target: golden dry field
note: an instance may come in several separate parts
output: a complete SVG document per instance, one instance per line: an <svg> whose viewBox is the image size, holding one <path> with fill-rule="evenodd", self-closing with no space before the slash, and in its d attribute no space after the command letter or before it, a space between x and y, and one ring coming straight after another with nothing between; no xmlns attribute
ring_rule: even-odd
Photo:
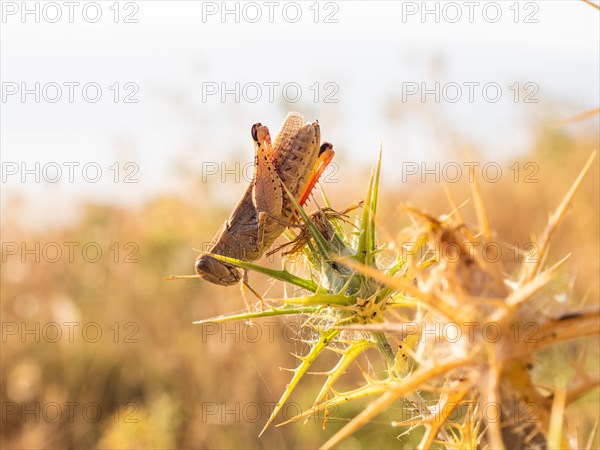
<svg viewBox="0 0 600 450"><path fill-rule="evenodd" d="M309 420L268 429L261 439L257 437L292 374L281 368L293 368L298 363L291 354L305 355L314 336L302 319L273 316L255 320L254 326L243 320L221 324L192 324L197 321L245 309L238 287L215 286L199 280L165 281L167 275L192 273L193 247L210 238L232 206L219 201L218 190L189 176L187 195L159 195L137 208L114 207L89 201L81 205L81 218L67 226L31 232L23 223L19 198L10 199L10 217L3 217L3 242L34 243L96 243L106 250L117 241L120 253L109 251L96 262L93 254L84 260L77 246L71 263L66 257L52 263L50 251L36 263L35 255L16 257L3 250L2 281L2 311L3 333L2 370L3 421L2 445L6 448L249 448L313 448L319 446L367 406L369 398L339 406L331 412L323 431L323 413ZM581 135L565 127L540 129L535 147L517 163L535 162L539 168L532 183L516 183L512 175L492 184L478 180L496 242L502 242L502 262L508 274L514 274L523 259L511 246L527 251L533 236L538 236L590 155L598 149L597 135ZM550 265L570 253L571 257L539 295L535 307L539 315L557 316L568 311L598 309L599 222L598 217L598 162L596 158L553 237L548 259ZM400 232L411 223L399 204L411 204L436 216L451 211L441 183L411 182L404 184L387 183L379 191L377 246L403 238ZM535 378L550 386L568 385L583 367L591 378L598 376L598 335L569 341L537 354L532 362ZM393 421L400 422L407 412L400 400L343 442L339 448L394 448L414 445L420 438L419 431L403 434L406 428L390 426ZM565 432L586 442L597 422L599 395L597 386L565 411ZM343 210L350 202L364 199L368 170L346 174L342 165L338 183L325 187L334 209ZM307 374L281 414L287 420L309 407L322 382L322 377ZM382 374L382 357L373 349L360 357L337 389L353 389L361 383L360 369ZM252 272L251 284L269 299L283 295L283 283ZM470 183L445 184L458 204L470 197ZM335 353L324 353L310 371L325 371L336 362ZM464 223L471 227L477 223L472 202L463 207ZM275 268L282 267L280 254L261 261ZM591 442L598 444L597 433Z"/></svg>
<svg viewBox="0 0 600 450"><path fill-rule="evenodd" d="M432 449L437 450L600 449L600 4L598 0L481 1L317 1L306 2L202 1L0 2L0 409L0 449Z"/></svg>

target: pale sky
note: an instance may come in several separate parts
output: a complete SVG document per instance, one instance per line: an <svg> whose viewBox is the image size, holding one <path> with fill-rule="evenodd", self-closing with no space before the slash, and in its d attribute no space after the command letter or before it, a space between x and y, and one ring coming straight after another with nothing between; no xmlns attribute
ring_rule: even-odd
<svg viewBox="0 0 600 450"><path fill-rule="evenodd" d="M231 12L222 17L223 2L165 1L119 2L26 2L30 12L23 17L22 2L2 2L0 75L2 83L0 140L3 169L2 201L10 193L21 193L35 200L41 209L50 208L48 200L59 198L65 212L80 198L90 198L129 203L177 187L177 162L200 171L204 162L220 164L245 154L245 162L253 160L249 127L258 120L276 132L287 111L301 111L308 120L320 120L323 138L334 143L339 165L372 165L382 141L388 162L448 159L444 149L463 141L476 146L493 160L502 161L523 153L532 141L531 124L541 117L567 117L599 106L599 11L579 0L564 1L508 2L226 2ZM42 181L38 184L30 174L24 183L15 168L34 168L39 161ZM54 178L57 165L64 173L56 183L43 182L43 176ZM394 172L384 170L384 183L397 182ZM127 174L140 182L125 185L122 180ZM90 182L99 166L102 172L98 183ZM88 163L87 181L79 170ZM74 182L69 182L69 163L73 169ZM421 89L431 91L422 103ZM222 102L222 87L230 91ZM92 103L100 87L99 100ZM422 17L425 6L431 12ZM23 98L23 88L31 91Z"/></svg>

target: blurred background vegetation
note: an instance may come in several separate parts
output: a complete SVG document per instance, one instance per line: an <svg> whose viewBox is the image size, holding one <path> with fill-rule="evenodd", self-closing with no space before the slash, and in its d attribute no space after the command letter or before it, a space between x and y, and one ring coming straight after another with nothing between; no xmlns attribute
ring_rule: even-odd
<svg viewBox="0 0 600 450"><path fill-rule="evenodd" d="M18 14L2 26L2 79L32 82L55 80L95 81L105 86L132 81L140 85L138 104L115 103L107 95L99 104L69 103L2 102L2 161L96 161L107 166L115 161L139 161L141 183L22 183L17 176L2 185L0 304L2 335L0 358L1 448L316 448L362 409L366 403L356 402L331 413L324 431L322 418L260 432L291 376L288 371L307 350L298 324L280 318L213 327L192 322L245 309L238 288L215 286L198 280L164 281L171 274L193 274L194 248L203 249L229 215L246 183L215 176L203 181L202 162L227 161L227 169L252 160L248 134L252 123L261 119L274 133L289 110L301 111L308 120L320 119L324 139L334 142L338 170L323 187L338 211L363 198L381 139L384 143L378 214L379 242L400 239L409 220L398 205L408 202L437 216L451 211L441 183L415 176L402 183L402 161L432 162L491 161L501 164L503 176L494 184L479 178L497 241L504 244L502 262L509 273L517 266L513 245L526 252L532 233L539 233L593 150L599 150L599 116L559 127L556 121L598 106L598 7L592 2L553 2L511 2L501 22L421 23L417 18L401 23L400 2L327 2L341 5L338 24L315 23L310 14L299 24L201 21L201 2L126 2L139 6L138 24L115 24L107 8L104 22L94 23L20 23ZM599 179L597 158L554 238L550 255L553 262L571 252L560 277L544 290L563 310L540 305L540 313L556 314L573 309L599 306ZM299 103L267 102L202 101L202 82L300 82L306 94ZM505 89L502 102L421 102L418 96L402 102L403 81L498 83ZM539 379L557 370L566 384L581 359L593 376L600 373L597 338L541 352L534 368ZM391 425L405 418L401 403L342 443L341 448L412 448L419 438ZM569 428L586 436L597 425L600 395L597 389L567 410ZM309 374L294 393L283 420L310 406L323 381ZM339 103L313 102L308 88L316 83L335 82ZM510 86L532 82L540 89L535 103L515 102ZM283 295L282 285L251 273L251 285L267 296ZM446 184L459 204L471 197L465 170L460 182ZM360 369L383 368L378 353L359 359ZM513 13L540 7L534 23L513 20ZM81 249L89 243L103 251L97 262L84 259ZM36 262L35 246L63 249L56 263L52 251ZM329 370L337 357L323 354L312 370ZM351 389L361 380L359 367L353 367L345 381ZM477 223L470 204L461 212L470 225ZM525 183L528 162L539 168L530 183ZM14 245L24 245L35 254L14 253ZM278 254L267 263L280 267Z"/></svg>
<svg viewBox="0 0 600 450"><path fill-rule="evenodd" d="M86 262L77 247L71 263L65 255L56 263L3 253L1 277L2 350L1 391L3 402L1 447L5 448L316 448L359 411L360 401L332 414L324 431L320 419L269 429L259 440L257 436L291 375L280 368L293 368L297 362L291 353L304 354L298 325L278 318L257 321L254 330L245 324L210 327L191 322L245 308L238 289L215 286L198 280L164 281L167 275L193 273L194 250L210 240L236 203L221 201L219 181L205 184L193 170L181 170L183 190L154 196L139 206L116 206L90 201L79 204L79 218L59 227L28 227L24 215L26 199L15 196L5 200L10 215L3 217L3 242L26 242L29 249L34 243L97 242L104 251L99 262ZM592 151L598 149L598 131L557 127L547 123L537 126L535 144L520 159L502 163L504 176L497 183L480 182L497 240L522 248L543 226ZM548 290L549 295L561 296L565 308L598 307L599 291L599 180L597 160L553 242L551 258L573 253L560 278ZM385 167L386 155L402 150L383 146L384 182L380 196L379 221L381 242L395 238L408 220L397 205L407 202L438 215L450 211L441 183L412 180L400 184L400 167ZM404 429L389 426L403 417L401 404L345 441L342 448L409 448L416 437L400 436ZM370 167L349 167L340 149L338 183L324 186L335 208L340 210L363 197ZM570 426L589 430L598 419L598 390L571 407ZM533 183L515 182L509 165L534 161L540 167ZM580 352L567 345L537 364L564 364L566 374ZM308 407L320 385L308 377L291 401L299 408ZM281 295L282 287L257 274L250 274L253 287L268 296ZM469 197L469 182L464 176L460 183L446 185L460 203ZM46 324L78 323L70 340L67 325L61 325L62 337L58 342L49 342L55 334ZM595 338L585 346L586 356L598 367L598 350ZM505 246L502 259L508 272L515 266L514 252ZM464 156L464 147L447 149L453 160ZM466 160L485 162L473 148ZM476 223L470 207L464 209L465 220ZM133 248L139 248L132 263L124 261ZM374 358L360 361L365 366L382 364ZM54 404L59 404L63 415L55 420ZM327 358L322 358L318 370L327 370ZM116 242L120 247L118 258L110 247ZM97 328L103 332L98 341L93 343ZM276 267L281 264L277 255L270 263ZM35 331L21 336L24 328ZM292 407L287 417L299 412Z"/></svg>

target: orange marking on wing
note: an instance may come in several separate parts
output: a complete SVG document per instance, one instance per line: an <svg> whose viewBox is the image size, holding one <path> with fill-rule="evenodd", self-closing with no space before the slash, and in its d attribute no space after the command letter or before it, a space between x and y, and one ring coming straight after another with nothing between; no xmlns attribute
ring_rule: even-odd
<svg viewBox="0 0 600 450"><path fill-rule="evenodd" d="M306 186L303 191L300 197L299 203L302 207L308 199L315 185L333 158L336 153L331 149L327 149L320 155L316 165L312 170Z"/></svg>

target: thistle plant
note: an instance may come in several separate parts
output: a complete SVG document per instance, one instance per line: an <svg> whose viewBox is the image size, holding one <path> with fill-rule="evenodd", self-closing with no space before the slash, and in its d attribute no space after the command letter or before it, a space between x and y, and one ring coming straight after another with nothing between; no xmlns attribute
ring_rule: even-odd
<svg viewBox="0 0 600 450"><path fill-rule="evenodd" d="M262 432L275 422L282 408L316 359L327 350L338 354L337 363L323 374L322 386L311 407L281 425L318 415L328 418L328 412L363 398L371 402L322 446L331 449L393 405L402 405L406 415L398 420L410 430L420 428L423 433L417 448L554 448L586 445L563 433L566 406L598 386L600 376L579 369L569 386L540 386L533 375L535 353L561 342L600 334L600 311L571 311L554 316L541 311L550 301L543 290L556 276L569 256L550 262L548 252L553 233L565 215L571 201L593 161L593 153L533 244L533 251L513 274L507 274L500 261L485 256L481 249L497 245L477 180L471 172L472 202L478 223L471 229L460 214L466 204L458 206L449 193L450 213L437 218L410 205L402 205L413 224L399 233L400 238L380 243L376 232L381 152L376 167L372 172L364 201L336 214L324 195L325 206L309 216L290 195L296 209L298 224L285 232L290 242L284 246L283 268L278 270L218 255L213 257L284 282L289 289L284 297L265 299L268 309L208 319L197 323L243 320L272 316L301 316L305 328L312 331L307 354L297 355L298 364ZM378 373L361 370L365 382L355 389L341 392L337 385L358 358L375 349L386 369ZM354 223L349 221L349 214L357 215Z"/></svg>

